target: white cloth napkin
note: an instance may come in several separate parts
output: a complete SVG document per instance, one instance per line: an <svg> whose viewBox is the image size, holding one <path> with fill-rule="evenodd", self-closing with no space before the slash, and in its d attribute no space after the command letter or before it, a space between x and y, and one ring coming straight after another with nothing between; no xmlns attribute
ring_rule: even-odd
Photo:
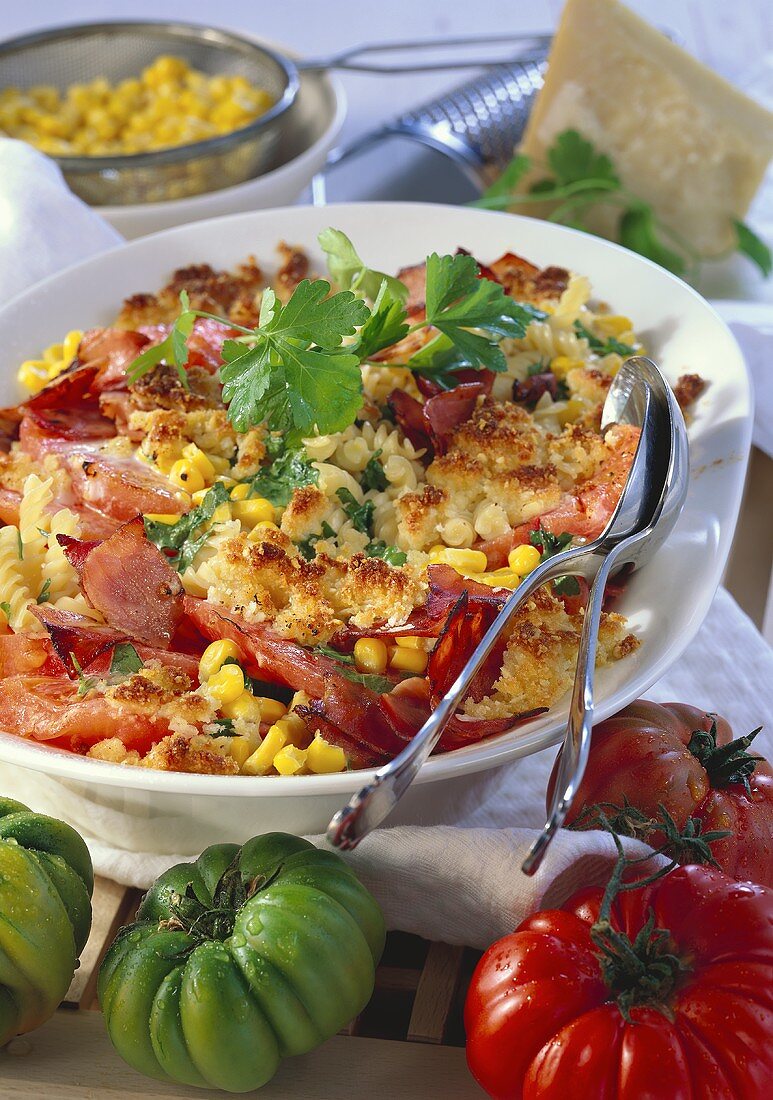
<svg viewBox="0 0 773 1100"><path fill-rule="evenodd" d="M56 163L23 142L0 137L0 302L4 303L34 283L81 260L120 244L123 239L108 223L69 191Z"/></svg>
<svg viewBox="0 0 773 1100"><path fill-rule="evenodd" d="M345 856L382 905L389 928L412 932L428 939L484 947L507 932L538 907L559 905L581 886L601 884L607 878L615 855L611 838L600 832L559 832L539 872L531 879L520 873L521 862L544 819L546 786L555 751L550 749L500 769L483 802L475 804L475 783L471 782L471 798L450 808L443 822L429 827L403 826L378 830ZM773 653L727 591L720 590L695 641L667 674L646 695L658 701L684 701L727 717L739 736L763 723L767 726L755 741L755 750L773 760ZM120 882L145 888L166 868L191 857L154 855L119 850L86 836L97 872ZM638 853L642 847L631 844L630 851ZM323 845L321 836L310 838Z"/></svg>
<svg viewBox="0 0 773 1100"><path fill-rule="evenodd" d="M559 833L540 871L531 880L520 873L520 863L544 818L544 792L554 752L547 751L500 770L478 801L472 779L469 798L449 809L446 819L431 827L388 827L367 838L347 859L380 901L389 925L431 939L483 947L512 928L537 906L561 904L578 886L603 882L614 857L611 839L600 833ZM119 242L118 235L67 191L54 164L20 143L0 140L0 292L4 299L51 272ZM750 621L725 591L720 590L700 633L679 662L647 694L653 699L685 701L728 717L739 735L765 722L769 728L755 742L759 752L773 757L773 654ZM144 887L180 857L153 855L106 846L96 835L87 838L97 872L125 884ZM13 772L6 767L0 774L5 793L13 795Z"/></svg>

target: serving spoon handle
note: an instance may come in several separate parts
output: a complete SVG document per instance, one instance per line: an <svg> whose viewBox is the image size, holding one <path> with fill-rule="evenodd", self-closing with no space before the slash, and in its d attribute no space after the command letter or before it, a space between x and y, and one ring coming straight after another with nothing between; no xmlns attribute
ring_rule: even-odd
<svg viewBox="0 0 773 1100"><path fill-rule="evenodd" d="M539 867L555 834L563 825L586 769L591 739L594 705L595 662L603 603L606 584L628 540L626 540L603 559L590 590L583 622L567 727L561 752L558 771L545 826L530 848L522 865L522 872L532 876Z"/></svg>

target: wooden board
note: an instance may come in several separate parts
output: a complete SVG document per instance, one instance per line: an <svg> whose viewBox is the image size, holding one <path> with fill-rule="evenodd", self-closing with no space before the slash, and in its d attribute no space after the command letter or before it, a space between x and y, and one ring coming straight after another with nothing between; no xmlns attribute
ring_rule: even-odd
<svg viewBox="0 0 773 1100"><path fill-rule="evenodd" d="M312 1053L286 1061L273 1081L258 1094L268 1100L339 1100L344 1096L391 1097L395 1094L410 1100L466 1100L484 1095L467 1072L463 1046L462 1008L469 975L480 954L469 949L428 942L404 933L391 933L377 975L374 995L366 1009L345 1031ZM4 1100L148 1100L190 1097L213 1098L225 1095L217 1091L193 1090L146 1079L124 1064L112 1048L97 1007L96 982L99 965L118 928L132 917L142 894L98 878L94 891L92 933L63 1006L40 1030L17 1039L0 1052L0 1097Z"/></svg>

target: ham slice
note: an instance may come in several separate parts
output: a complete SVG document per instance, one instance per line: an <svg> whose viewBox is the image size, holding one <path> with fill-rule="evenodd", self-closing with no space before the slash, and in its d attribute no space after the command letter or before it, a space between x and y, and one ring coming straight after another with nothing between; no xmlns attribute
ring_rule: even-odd
<svg viewBox="0 0 773 1100"><path fill-rule="evenodd" d="M35 458L51 453L65 454L74 452L87 453L98 448L101 443L115 436L115 423L100 414L99 408L88 406L74 409L27 410L20 424L19 437L21 449Z"/></svg>
<svg viewBox="0 0 773 1100"><path fill-rule="evenodd" d="M457 427L469 419L475 409L478 399L490 391L490 383L485 379L461 383L453 389L437 393L422 404L403 390L395 390L388 396L388 404L400 428L415 447L426 449L425 461L430 461L435 454L443 454L447 450L449 441Z"/></svg>
<svg viewBox="0 0 773 1100"><path fill-rule="evenodd" d="M86 617L59 609L49 603L30 607L31 612L42 622L48 632L51 645L68 676L74 680L81 672L104 677L109 674L114 649L118 644L129 643L133 645L143 663L154 660L189 675L194 682L198 679L198 657L189 654L160 649L142 644L131 638L125 633L105 624L96 623Z"/></svg>
<svg viewBox="0 0 773 1100"><path fill-rule="evenodd" d="M140 513L179 515L190 508L188 496L174 489L168 479L136 459L90 452L82 455L82 460L70 464L72 487L78 509L84 505L114 520L126 522Z"/></svg>
<svg viewBox="0 0 773 1100"><path fill-rule="evenodd" d="M146 538L142 517L139 516L123 525L109 538L86 551L73 546L73 541L65 536L57 536L68 558L80 573L82 589L92 605L101 612L108 624L128 637L157 648L168 649L182 614L183 606L183 589L179 577L164 554Z"/></svg>
<svg viewBox="0 0 773 1100"><path fill-rule="evenodd" d="M298 690L305 690L312 695L322 696L325 690L326 676L342 676L337 663L321 654L316 654L291 640L283 638L265 623L251 623L238 614L208 601L186 596L183 604L185 613L203 635L210 640L223 638L232 640L240 649L240 662L249 674L265 682L283 685Z"/></svg>

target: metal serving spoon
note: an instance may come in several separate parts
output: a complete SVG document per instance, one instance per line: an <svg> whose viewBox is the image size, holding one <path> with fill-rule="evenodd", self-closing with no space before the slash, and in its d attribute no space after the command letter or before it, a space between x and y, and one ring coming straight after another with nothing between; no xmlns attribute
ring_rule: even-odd
<svg viewBox="0 0 773 1100"><path fill-rule="evenodd" d="M352 849L388 816L431 753L448 722L463 699L473 679L505 627L523 603L542 585L560 576L577 573L589 580L595 578L601 563L620 543L652 521L652 508L643 502L662 492L666 475L657 459L657 438L664 438L654 428L655 408L648 376L652 370L660 378L657 368L649 360L637 357L626 362L615 377L605 403L602 418L602 429L617 423L629 423L643 427L639 443L621 498L604 532L593 542L567 549L538 565L512 593L454 683L416 735L400 754L377 771L371 783L362 788L331 820L326 834L333 845L342 849Z"/></svg>
<svg viewBox="0 0 773 1100"><path fill-rule="evenodd" d="M647 423L651 432L643 442L648 450L647 460L652 466L652 473L641 499L643 526L612 548L601 563L588 597L579 649L567 729L559 758L559 768L546 824L530 849L522 865L523 872L530 875L538 869L553 837L565 820L585 771L591 742L596 648L606 584L613 571L626 563L636 569L645 564L671 531L681 511L687 493L689 466L686 430L681 411L671 390L654 364L642 357L628 362L635 364L649 385L652 413Z"/></svg>

